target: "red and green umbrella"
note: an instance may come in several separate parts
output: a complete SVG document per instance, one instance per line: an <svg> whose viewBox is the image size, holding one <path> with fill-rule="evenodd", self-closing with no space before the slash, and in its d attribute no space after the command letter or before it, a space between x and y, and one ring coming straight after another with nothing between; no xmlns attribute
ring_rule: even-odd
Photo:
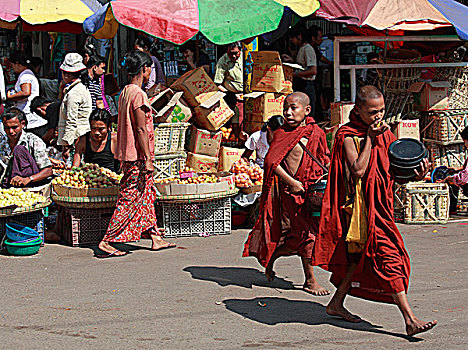
<svg viewBox="0 0 468 350"><path fill-rule="evenodd" d="M200 32L213 43L221 45L248 38L275 30L278 26L282 17L285 5L289 7L297 14L303 17L313 13L320 7L319 0L151 0L113 0L84 21L84 30L99 38L110 38L114 36L119 24L143 31L151 35L180 45Z"/></svg>

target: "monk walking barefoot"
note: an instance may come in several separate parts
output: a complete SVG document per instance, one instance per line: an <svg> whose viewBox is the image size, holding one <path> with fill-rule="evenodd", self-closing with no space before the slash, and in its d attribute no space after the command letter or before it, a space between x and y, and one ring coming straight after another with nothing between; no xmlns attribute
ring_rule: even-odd
<svg viewBox="0 0 468 350"><path fill-rule="evenodd" d="M350 322L360 322L361 318L349 312L344 306L345 299L348 294L370 300L396 304L404 317L407 335L412 335L430 330L438 321L425 322L418 319L410 308L406 293L408 289L410 269L410 260L400 233L394 222L393 213L393 187L394 181L388 156L388 147L396 138L382 119L385 112L385 105L382 93L374 86L364 86L357 92L356 105L350 116L350 122L341 127L336 134L330 169L330 174L323 202L321 223L314 254L314 264L332 272L331 281L337 289L327 307L327 314L341 317ZM415 179L422 179L429 169L429 163L425 159L421 164L421 171Z"/></svg>
<svg viewBox="0 0 468 350"><path fill-rule="evenodd" d="M319 225L319 217L312 214L306 203L306 195L310 186L316 182L323 174L323 170L304 149L305 148L324 165L328 165L329 161L328 150L324 133L315 123L314 119L308 116L310 112L309 98L303 93L293 93L286 98L284 106L284 116L286 123L276 131L268 153L265 159L265 174L260 205L260 215L253 230L250 234L245 245L243 256L255 256L262 266L266 267L265 274L268 281L273 281L275 277L274 264L279 257L297 254L301 257L305 278L303 290L313 295L321 296L331 293L319 285L314 276L312 261L312 254Z"/></svg>

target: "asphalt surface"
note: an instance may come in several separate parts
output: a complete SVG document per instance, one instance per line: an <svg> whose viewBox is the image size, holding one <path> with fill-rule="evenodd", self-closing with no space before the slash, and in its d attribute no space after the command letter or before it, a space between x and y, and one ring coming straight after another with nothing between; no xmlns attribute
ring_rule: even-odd
<svg viewBox="0 0 468 350"><path fill-rule="evenodd" d="M279 278L268 284L256 259L240 257L247 230L238 230L227 236L176 239L177 249L155 252L149 252L150 240L124 246L132 252L128 256L103 260L94 259L92 249L74 248L58 245L46 245L39 254L31 257L13 257L1 256L0 349L240 349L244 348L265 349L301 348L316 349L467 349L467 269L468 225L457 223L436 226L400 226L411 257L412 267L409 300L419 318L426 320L438 319L439 323L434 329L415 338L405 338L402 318L395 306L376 303L349 297L346 306L367 321L354 325L325 315L325 307L330 297L313 297L298 289L304 283L299 257L282 258L277 262L276 271ZM332 290L327 272L317 269L317 279Z"/></svg>

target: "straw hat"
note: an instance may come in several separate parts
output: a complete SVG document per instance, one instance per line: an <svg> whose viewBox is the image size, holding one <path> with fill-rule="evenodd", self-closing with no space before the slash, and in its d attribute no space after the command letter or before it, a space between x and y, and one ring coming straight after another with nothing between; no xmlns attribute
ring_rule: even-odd
<svg viewBox="0 0 468 350"><path fill-rule="evenodd" d="M83 63L83 58L80 54L76 53L70 53L66 55L64 60L60 67L60 69L66 72L72 73L80 71L84 69L86 69L86 67Z"/></svg>

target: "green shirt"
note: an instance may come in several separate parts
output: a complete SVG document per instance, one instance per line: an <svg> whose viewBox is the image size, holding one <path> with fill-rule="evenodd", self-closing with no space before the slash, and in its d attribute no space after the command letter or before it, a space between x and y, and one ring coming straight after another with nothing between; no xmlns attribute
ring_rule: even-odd
<svg viewBox="0 0 468 350"><path fill-rule="evenodd" d="M221 57L217 63L215 75L214 80L215 84L219 85L223 85L227 90L232 92L239 93L243 92L243 71L242 56L235 62L230 59L226 53Z"/></svg>

